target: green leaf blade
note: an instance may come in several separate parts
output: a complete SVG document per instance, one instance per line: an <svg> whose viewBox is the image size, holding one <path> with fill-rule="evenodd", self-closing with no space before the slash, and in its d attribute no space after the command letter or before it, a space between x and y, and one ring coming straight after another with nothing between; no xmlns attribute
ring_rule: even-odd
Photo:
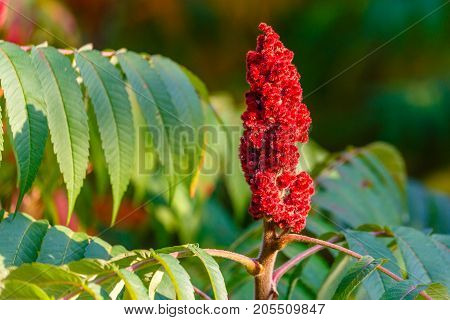
<svg viewBox="0 0 450 320"><path fill-rule="evenodd" d="M4 289L0 293L0 300L50 300L50 298L45 291L38 286L34 284L19 280L6 280L4 284Z"/></svg>
<svg viewBox="0 0 450 320"><path fill-rule="evenodd" d="M406 280L408 281L402 281L397 283L392 287L387 290L381 297L380 300L413 300L418 296L421 291L425 290L429 286L425 285L419 285L412 281Z"/></svg>
<svg viewBox="0 0 450 320"><path fill-rule="evenodd" d="M12 270L6 280L17 280L36 285L37 286L46 292L49 297L57 299L61 299L76 291L84 292L83 285L83 280L75 274L62 268L52 265L36 263L25 264L16 269ZM13 297L20 292L20 287L16 287L16 293L13 293Z"/></svg>
<svg viewBox="0 0 450 320"><path fill-rule="evenodd" d="M186 175L192 175L195 171L200 160L203 141L202 131L200 129L204 121L203 111L200 99L189 78L179 65L170 59L159 55L151 56L150 64L161 80L176 110L176 113L183 125L184 129L180 131L179 136L175 136L176 139L182 139L183 135L187 135L187 141L185 141L184 150L188 156L186 172L182 172Z"/></svg>
<svg viewBox="0 0 450 320"><path fill-rule="evenodd" d="M88 163L89 145L89 132L87 116L80 87L76 80L77 76L71 65L70 60L61 54L54 48L33 47L32 52L32 61L40 80L43 90L48 112L48 123L52 141L57 160L65 182L68 194L68 214L67 221L69 221L78 195L85 177Z"/></svg>
<svg viewBox="0 0 450 320"><path fill-rule="evenodd" d="M9 125L12 135L12 141L15 155L18 167L18 175L19 195L16 206L17 210L19 208L24 195L30 188L37 174L38 169L41 163L47 136L46 106L43 98L41 85L32 66L30 56L18 46L14 44L3 41L0 45L0 78L6 101L6 109L9 121ZM3 147L1 140L0 145L0 153Z"/></svg>
<svg viewBox="0 0 450 320"><path fill-rule="evenodd" d="M37 221L27 215L18 212L17 214L11 215L0 223L0 255L6 258L4 262L7 267L14 266L19 266L24 263L34 262L37 257L44 237L48 228L48 222L44 220Z"/></svg>
<svg viewBox="0 0 450 320"><path fill-rule="evenodd" d="M409 279L413 281L417 284L429 284L433 282L444 284L448 289L450 286L450 271L446 262L442 255L442 253L430 237L415 229L407 227L398 227L393 229L396 239L406 265Z"/></svg>
<svg viewBox="0 0 450 320"><path fill-rule="evenodd" d="M85 249L88 244L88 236L83 233L74 232L69 228L62 226L55 226L50 228L43 240L39 255L36 261L42 263L56 265L63 265L76 260L84 258Z"/></svg>
<svg viewBox="0 0 450 320"><path fill-rule="evenodd" d="M112 250L112 246L108 243L101 239L97 237L93 237L85 249L84 256L86 258L99 259L108 260L113 257L112 256L111 252Z"/></svg>
<svg viewBox="0 0 450 320"><path fill-rule="evenodd" d="M172 256L168 254L158 254L153 251L153 256L163 267L165 271L168 275L175 289L177 299L182 300L195 300L194 289L190 280L190 277L184 268L180 264L178 260Z"/></svg>
<svg viewBox="0 0 450 320"><path fill-rule="evenodd" d="M364 256L356 262L350 267L345 276L340 283L334 295L333 299L339 300L348 299L352 293L369 275L375 271L375 269L383 263L383 259L374 259L368 256Z"/></svg>
<svg viewBox="0 0 450 320"><path fill-rule="evenodd" d="M131 107L125 87L124 81L122 81L121 76L117 69L104 57L97 51L82 51L76 54L76 61L85 84L87 88L96 116L105 157L107 163L113 191L113 209L112 224L115 221L121 199L127 187L130 180L133 166L134 144L134 128Z"/></svg>
<svg viewBox="0 0 450 320"><path fill-rule="evenodd" d="M217 263L209 254L200 248L194 245L188 245L189 250L191 250L193 254L201 260L205 267L207 271L213 289L215 300L228 300L228 295L223 276Z"/></svg>
<svg viewBox="0 0 450 320"><path fill-rule="evenodd" d="M200 126L203 122L203 116L200 99L191 84L188 78L178 65L166 58L160 57L153 57L148 60L136 53L132 52L125 52L117 55L119 63L126 76L132 90L135 94L139 105L151 134L153 145L167 174L169 189L169 198L172 199L177 183L182 180L181 175L191 179L194 175L201 156L201 148L202 142Z"/></svg>
<svg viewBox="0 0 450 320"><path fill-rule="evenodd" d="M388 259L384 266L394 273L400 275L400 269L396 263L395 264L396 258L384 243L368 232L364 232L348 230L345 233L349 248L354 251L362 255L370 256L376 259ZM379 299L388 288L395 284L395 280L377 270L373 274L369 275L367 279L363 282L363 285L366 289L370 298L374 300Z"/></svg>
<svg viewBox="0 0 450 320"><path fill-rule="evenodd" d="M160 80L152 70L148 62L141 56L134 52L129 51L118 54L117 58L122 69L125 74L131 90L135 95L144 118L151 135L153 146L157 153L160 161L167 172L167 181L169 188L169 197L172 198L178 178L175 169L175 165L176 159L180 157L175 153L180 150L179 142L174 139L172 130L179 125L178 115L167 93L164 89Z"/></svg>
<svg viewBox="0 0 450 320"><path fill-rule="evenodd" d="M149 298L147 290L138 276L130 271L126 269L119 269L115 272L124 282L126 290L128 297L132 300L148 300Z"/></svg>

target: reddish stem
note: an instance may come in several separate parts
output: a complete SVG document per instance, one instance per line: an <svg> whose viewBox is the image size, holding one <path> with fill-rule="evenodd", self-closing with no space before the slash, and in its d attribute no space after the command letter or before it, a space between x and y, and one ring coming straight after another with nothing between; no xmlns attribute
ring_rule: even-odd
<svg viewBox="0 0 450 320"><path fill-rule="evenodd" d="M292 258L285 263L277 269L275 271L273 275L273 281L275 286L276 286L282 276L301 261L310 256L324 249L325 249L325 247L321 245L316 245L312 247L311 247ZM337 241L341 238L338 236L336 236L329 239L328 242L332 243Z"/></svg>
<svg viewBox="0 0 450 320"><path fill-rule="evenodd" d="M205 300L212 300L210 296L196 287L194 285L194 290L195 294L196 294L201 297Z"/></svg>

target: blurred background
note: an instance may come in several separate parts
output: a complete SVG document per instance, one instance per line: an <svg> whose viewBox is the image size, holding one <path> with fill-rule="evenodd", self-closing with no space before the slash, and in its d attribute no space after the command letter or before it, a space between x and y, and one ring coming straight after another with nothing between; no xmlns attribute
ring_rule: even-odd
<svg viewBox="0 0 450 320"><path fill-rule="evenodd" d="M261 0L220 0L208 1L186 0L0 0L0 34L3 39L23 45L46 41L57 47L78 47L91 42L98 49L118 49L124 47L134 51L163 54L186 66L204 80L213 97L213 102L225 119L238 124L247 85L245 81L245 53L255 47L258 23L263 21L273 26L286 46L295 52L295 62L302 76L301 83L304 90L305 101L312 113L313 123L311 138L326 151L337 152L352 146L360 147L374 141L383 141L394 145L403 156L409 177L408 196L413 200L419 199L420 190L426 186L444 200L444 214L448 216L450 185L450 6L444 0L330 0L326 1L288 0L267 1ZM110 241L124 243L127 247L159 246L185 241L199 241L214 245L229 245L252 221L245 213L248 200L248 187L243 181L237 164L237 179L206 177L200 188L203 199L193 203L184 194L178 195L178 209L156 204L145 207L138 206L152 191L139 192L136 184L131 187L121 209L124 214L134 210L134 214L106 236ZM72 224L73 228L95 233L108 223L111 204L107 178L90 174L77 204L77 214ZM45 172L40 186L34 189L25 201L23 210L58 222L58 215L46 210L64 211L64 192L60 185L50 187L44 183L50 174ZM8 175L8 165L2 165L2 181L14 181L15 169ZM2 202L8 204L10 191L0 185ZM179 226L185 219L192 219L202 225L201 232L195 223ZM220 240L216 236L216 228L220 228ZM150 228L155 234L148 235ZM99 218L92 222L92 216Z"/></svg>
<svg viewBox="0 0 450 320"><path fill-rule="evenodd" d="M329 150L340 150L349 144L362 145L374 140L383 140L394 144L405 156L409 173L416 178L428 180L432 186L450 191L450 184L441 184L437 179L450 180L449 156L450 114L450 6L440 7L449 1L437 0L375 0L329 1L285 0L270 1L258 0L235 1L227 0L202 1L196 0L8 0L13 10L0 3L1 32L4 39L21 44L37 43L45 41L60 47L77 46L92 42L96 48L128 48L132 50L166 55L191 69L204 80L211 92L223 91L230 94L239 107L243 102L243 93L247 88L245 80L245 53L254 47L258 23L264 21L272 25L280 35L286 46L295 52L295 62L301 72L305 98L313 117L312 137ZM32 19L49 32L44 31L24 16Z"/></svg>

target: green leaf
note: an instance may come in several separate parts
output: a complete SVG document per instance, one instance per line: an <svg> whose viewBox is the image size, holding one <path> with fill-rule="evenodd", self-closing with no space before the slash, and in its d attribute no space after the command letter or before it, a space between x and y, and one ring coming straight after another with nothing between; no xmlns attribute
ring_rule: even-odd
<svg viewBox="0 0 450 320"><path fill-rule="evenodd" d="M297 290L301 287L307 289L312 293L317 294L327 277L330 271L330 268L327 261L319 255L313 255L303 261L296 266L287 278L287 289L285 299L287 300L291 300ZM302 251L307 249L307 246L302 245ZM296 250L297 255L301 251Z"/></svg>
<svg viewBox="0 0 450 320"><path fill-rule="evenodd" d="M365 224L400 225L406 214L406 195L403 187L396 183L392 172L384 165L398 155L389 148L384 149L383 156L387 158L383 161L373 154L370 146L353 150L344 153L329 163L316 179L318 186L316 194L312 201L322 209L328 211L337 219L353 227ZM401 170L402 166L391 166L396 169ZM399 176L405 172L399 172ZM378 147L376 152L380 152Z"/></svg>
<svg viewBox="0 0 450 320"><path fill-rule="evenodd" d="M395 264L396 259L393 254L383 242L382 240L367 232L363 232L348 230L345 233L349 248L354 251L362 255L370 256L376 259L387 259L385 267L394 273L400 275L400 269L396 263ZM396 282L393 279L377 270L376 270L363 282L363 286L365 287L370 298L376 300L382 296L386 289L392 286Z"/></svg>
<svg viewBox="0 0 450 320"><path fill-rule="evenodd" d="M412 300L416 298L421 291L425 290L429 286L417 284L413 281L408 280L402 281L397 283L386 291L381 297L380 300Z"/></svg>
<svg viewBox="0 0 450 320"><path fill-rule="evenodd" d="M431 237L432 241L435 243L436 247L440 250L441 256L447 265L450 265L450 235L438 234L433 234Z"/></svg>
<svg viewBox="0 0 450 320"><path fill-rule="evenodd" d="M68 193L68 212L67 221L69 221L78 195L85 177L88 163L89 145L89 132L87 116L80 87L76 80L77 76L71 65L70 60L61 54L54 48L33 47L32 52L32 61L40 80L48 110L48 123L52 141L57 160L65 182Z"/></svg>
<svg viewBox="0 0 450 320"><path fill-rule="evenodd" d="M417 284L429 284L433 282L444 284L448 289L450 286L450 271L440 251L430 237L415 229L407 227L398 227L393 229L399 247L406 265L409 279L413 281Z"/></svg>
<svg viewBox="0 0 450 320"><path fill-rule="evenodd" d="M406 185L407 179L405 162L402 157L401 153L393 146L387 143L383 142L375 142L366 146L364 153L366 153L366 157L370 157L372 156L379 160L387 170L395 182L402 192L405 192ZM389 183L393 181L387 181L388 179L385 180ZM367 155L368 152L371 155Z"/></svg>
<svg viewBox="0 0 450 320"><path fill-rule="evenodd" d="M186 174L192 175L197 168L200 160L203 141L203 131L200 129L204 122L201 102L189 78L177 63L168 58L159 55L151 56L150 64L161 79L177 111L179 119L183 122L184 126L182 131L175 135L175 138L182 139L186 139L185 144L185 153L188 157L187 161L188 165Z"/></svg>
<svg viewBox="0 0 450 320"><path fill-rule="evenodd" d="M163 274L158 286L155 294L154 295L154 299L157 300L175 300L177 299L177 295L175 289L175 288L169 276L166 272L163 272Z"/></svg>
<svg viewBox="0 0 450 320"><path fill-rule="evenodd" d="M149 286L149 299L151 300L155 300L155 298L156 292L162 280L165 273L163 268L160 268L154 273L150 281Z"/></svg>
<svg viewBox="0 0 450 320"><path fill-rule="evenodd" d="M117 269L116 274L124 281L127 297L131 300L148 300L149 298L147 290L138 276L130 271L126 269Z"/></svg>
<svg viewBox="0 0 450 320"><path fill-rule="evenodd" d="M57 265L63 265L75 260L79 260L84 258L85 249L88 244L88 237L85 233L75 232L68 228L63 226L55 226L50 228L43 240L39 255L36 261L42 263Z"/></svg>
<svg viewBox="0 0 450 320"><path fill-rule="evenodd" d="M109 296L107 291L99 285L94 283L85 283L84 290L85 288L85 292L82 292L77 298L77 300L93 300L91 299L98 300L112 300Z"/></svg>
<svg viewBox="0 0 450 320"><path fill-rule="evenodd" d="M185 269L181 266L178 260L172 256L168 254L158 254L153 251L153 256L162 266L169 277L175 289L177 299L182 300L194 300L194 289L191 283L190 278L188 274Z"/></svg>
<svg viewBox="0 0 450 320"><path fill-rule="evenodd" d="M12 142L18 167L18 175L19 195L16 206L17 210L19 208L24 195L30 188L35 178L41 162L47 137L47 130L46 107L42 94L42 88L33 68L29 55L18 46L14 44L5 42L0 42L0 74L1 84L6 100L6 110L8 115L9 125L12 135ZM2 142L0 142L0 153L2 149Z"/></svg>
<svg viewBox="0 0 450 320"><path fill-rule="evenodd" d="M448 214L450 211L450 198L448 195L430 190L425 186L419 182L410 179L407 186L409 217L408 226L410 226L420 230L431 229L437 233L448 233L450 229L450 220Z"/></svg>
<svg viewBox="0 0 450 320"><path fill-rule="evenodd" d="M103 240L97 237L93 237L85 249L84 256L86 258L90 258L108 260L113 257L112 253L113 247L109 244Z"/></svg>
<svg viewBox="0 0 450 320"><path fill-rule="evenodd" d="M179 155L175 153L180 151L179 142L173 139L173 131L181 122L172 103L165 89L160 89L162 85L161 80L143 57L136 53L132 52L125 52L117 55L118 60L122 69L125 74L142 112L143 116L150 131L153 147L157 152L160 160L167 172L167 179L169 187L169 196L172 198L178 178L175 173L175 163Z"/></svg>
<svg viewBox="0 0 450 320"><path fill-rule="evenodd" d="M317 166L321 164L330 155L327 151L315 142L310 140L307 144L301 144L299 150L302 156L299 159L299 169L307 172L313 174Z"/></svg>
<svg viewBox="0 0 450 320"><path fill-rule="evenodd" d="M434 300L450 300L450 298L447 287L442 284L438 283L433 283L427 286L429 287L426 289L426 293ZM422 297L417 297L420 298Z"/></svg>
<svg viewBox="0 0 450 320"><path fill-rule="evenodd" d="M14 266L18 266L24 263L27 263L35 261L38 255L44 235L46 234L48 227L48 222L45 220L36 221L29 216L18 212L17 214L11 215L0 223L0 255L6 258L4 262L7 267Z"/></svg>
<svg viewBox="0 0 450 320"><path fill-rule="evenodd" d="M383 263L383 259L374 259L368 256L364 256L356 262L350 267L345 276L340 283L334 295L333 299L340 300L348 299L352 293L369 275L375 271L375 269Z"/></svg>
<svg viewBox="0 0 450 320"><path fill-rule="evenodd" d="M38 286L34 284L19 280L6 280L4 284L4 289L0 293L0 299L3 300L50 300L50 298L45 291Z"/></svg>
<svg viewBox="0 0 450 320"><path fill-rule="evenodd" d="M97 51L81 51L76 54L76 62L88 91L91 101L95 111L105 157L108 166L108 170L111 180L114 201L113 206L112 225L115 221L121 200L130 180L133 166L134 144L134 128L131 107L125 87L125 82L123 81L119 72L110 62Z"/></svg>
<svg viewBox="0 0 450 320"><path fill-rule="evenodd" d="M208 103L210 102L208 89L207 88L204 82L196 75L191 71L184 66L180 65L180 68L185 74L189 80L191 84L197 93L197 94L204 102Z"/></svg>
<svg viewBox="0 0 450 320"><path fill-rule="evenodd" d="M125 52L117 55L119 63L127 78L135 95L150 132L154 148L157 152L160 160L166 171L168 179L170 200L172 199L176 185L179 181L179 176L192 174L200 158L199 143L200 136L198 131L203 119L200 101L188 79L178 66L167 58L155 57L148 61L136 53L132 52Z"/></svg>
<svg viewBox="0 0 450 320"><path fill-rule="evenodd" d="M85 291L83 280L75 274L56 266L38 263L32 263L30 264L24 264L16 269L11 271L7 279L8 280L18 280L38 286L48 294L51 298L60 299L75 291ZM11 294L13 296L20 295L21 287L17 286Z"/></svg>
<svg viewBox="0 0 450 320"><path fill-rule="evenodd" d="M211 282L212 287L214 294L215 300L228 300L228 296L223 276L217 263L209 254L197 246L190 244L187 246L192 253L200 259L204 265L206 269Z"/></svg>
<svg viewBox="0 0 450 320"><path fill-rule="evenodd" d="M106 262L102 260L90 259L81 259L83 260L79 260L73 261L67 264L67 266L72 272L84 275L97 275L110 270L111 266L106 263Z"/></svg>

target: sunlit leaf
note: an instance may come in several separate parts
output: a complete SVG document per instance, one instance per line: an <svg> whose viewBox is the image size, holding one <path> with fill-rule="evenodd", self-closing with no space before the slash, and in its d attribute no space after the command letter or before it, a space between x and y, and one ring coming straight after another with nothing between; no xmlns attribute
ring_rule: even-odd
<svg viewBox="0 0 450 320"><path fill-rule="evenodd" d="M112 186L114 203L113 208L112 223L114 223L116 218L122 196L126 189L130 179L133 165L134 147L134 129L130 103L125 88L125 82L123 81L119 72L110 62L97 51L81 51L76 54L76 61L88 91L96 116L101 138Z"/></svg>
<svg viewBox="0 0 450 320"><path fill-rule="evenodd" d="M169 277L175 289L177 299L182 300L194 300L194 290L192 285L188 274L184 268L180 264L178 260L170 255L161 253L161 254L154 253L153 256L162 266Z"/></svg>
<svg viewBox="0 0 450 320"><path fill-rule="evenodd" d="M211 282L212 287L214 294L216 300L228 300L227 292L224 279L219 267L216 261L206 252L200 248L194 245L188 245L187 247L192 251L194 255L198 257L201 260L205 267Z"/></svg>
<svg viewBox="0 0 450 320"><path fill-rule="evenodd" d="M48 122L51 138L58 163L64 179L68 193L68 214L67 221L69 221L78 195L85 177L88 161L89 137L89 131L86 112L80 88L76 80L77 76L69 59L58 52L54 47L33 47L32 52L32 61L41 83L48 112Z"/></svg>

